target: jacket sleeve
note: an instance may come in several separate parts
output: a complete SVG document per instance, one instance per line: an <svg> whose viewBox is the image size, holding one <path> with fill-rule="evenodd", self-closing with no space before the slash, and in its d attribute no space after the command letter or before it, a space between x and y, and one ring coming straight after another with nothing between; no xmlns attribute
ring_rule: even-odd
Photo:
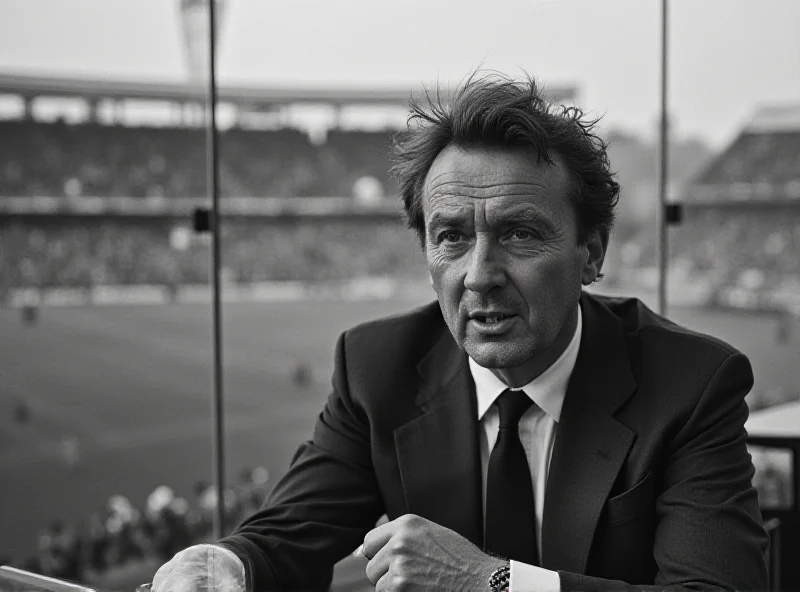
<svg viewBox="0 0 800 592"><path fill-rule="evenodd" d="M746 356L735 352L722 363L708 384L688 420L671 440L664 454L664 465L661 474L663 487L656 501L657 523L653 553L658 569L653 586L631 586L623 582L590 577L568 572L559 572L562 591L581 590L658 589L717 590L721 589L752 590L767 590L767 572L765 558L768 538L762 524L756 491L751 484L754 470L746 445L745 422L749 412L744 398L753 384L752 370Z"/></svg>
<svg viewBox="0 0 800 592"><path fill-rule="evenodd" d="M371 459L369 422L365 412L350 396L345 349L346 333L339 338L336 349L332 392L316 423L313 438L299 447L286 474L277 484L260 510L241 524L232 535L221 540L219 544L233 551L246 564L249 590L328 590L334 564L360 545L366 533L372 529L384 510Z"/></svg>

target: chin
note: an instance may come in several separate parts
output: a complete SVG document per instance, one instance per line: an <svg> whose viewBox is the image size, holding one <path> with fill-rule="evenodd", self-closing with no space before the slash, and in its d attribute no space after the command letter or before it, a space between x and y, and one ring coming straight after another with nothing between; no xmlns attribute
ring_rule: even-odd
<svg viewBox="0 0 800 592"><path fill-rule="evenodd" d="M534 353L533 348L527 348L521 345L514 344L492 343L476 343L469 340L465 342L465 349L467 353L476 363L485 368L494 369L508 369L518 367L533 357Z"/></svg>

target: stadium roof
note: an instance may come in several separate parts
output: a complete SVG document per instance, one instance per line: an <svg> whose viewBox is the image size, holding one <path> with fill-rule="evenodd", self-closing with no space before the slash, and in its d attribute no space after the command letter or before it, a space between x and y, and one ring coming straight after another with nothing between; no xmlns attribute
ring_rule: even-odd
<svg viewBox="0 0 800 592"><path fill-rule="evenodd" d="M37 76L8 73L0 74L0 94L11 94L28 98L34 98L42 96L83 98L89 100L112 99L135 99L157 101L195 102L205 100L206 90L204 85L176 82L169 82L95 79L71 77ZM403 105L408 102L412 89L406 86L388 87L339 87L333 88L311 87L220 85L218 97L220 101L247 106L295 104L300 103L321 103L334 105L365 104ZM547 86L546 93L551 101L564 101L574 99L577 93L574 86Z"/></svg>
<svg viewBox="0 0 800 592"><path fill-rule="evenodd" d="M800 104L786 104L780 105L763 106L759 108L746 127L745 131L753 133L767 133L800 131Z"/></svg>
<svg viewBox="0 0 800 592"><path fill-rule="evenodd" d="M714 158L694 180L685 193L688 204L721 204L733 202L768 201L778 201L798 203L800 199L800 104L765 106L759 108L735 139L726 149Z"/></svg>

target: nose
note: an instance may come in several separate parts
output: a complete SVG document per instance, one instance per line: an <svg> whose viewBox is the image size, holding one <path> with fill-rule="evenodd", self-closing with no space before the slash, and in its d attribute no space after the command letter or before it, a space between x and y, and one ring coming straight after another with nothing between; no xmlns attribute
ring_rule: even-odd
<svg viewBox="0 0 800 592"><path fill-rule="evenodd" d="M464 287L473 292L484 294L496 287L504 287L507 279L502 263L498 258L497 249L492 239L485 235L479 234L470 255L464 281Z"/></svg>

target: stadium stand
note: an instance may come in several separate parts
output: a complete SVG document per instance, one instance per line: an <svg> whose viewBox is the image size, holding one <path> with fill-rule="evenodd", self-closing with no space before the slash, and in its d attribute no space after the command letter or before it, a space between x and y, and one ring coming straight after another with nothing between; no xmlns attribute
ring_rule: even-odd
<svg viewBox="0 0 800 592"><path fill-rule="evenodd" d="M76 221L63 220L56 224L16 223L0 226L0 294L13 288L51 288L59 286L90 288L94 286L150 284L173 286L180 284L203 284L209 281L209 242L203 237L192 236L188 243L177 245L171 240L172 226L169 222L102 220ZM317 223L256 224L245 222L227 222L223 229L223 273L228 281L241 283L286 280L325 281L391 274L396 277L418 275L422 267L421 253L409 231L396 222L370 222L322 220Z"/></svg>
<svg viewBox="0 0 800 592"><path fill-rule="evenodd" d="M87 123L76 124L23 121L2 121L0 127L0 196L198 197L205 194L205 135L203 129L112 126ZM221 192L223 196L254 197L353 196L354 185L359 178L370 176L379 180L389 193L396 193L388 178L389 135L384 132L332 132L326 143L319 147L313 146L303 132L294 129L252 130L233 128L220 135Z"/></svg>
<svg viewBox="0 0 800 592"><path fill-rule="evenodd" d="M271 131L256 131L233 129L220 135L221 179L221 191L223 196L279 196L283 197L336 195L324 190L324 182L319 173L319 153L310 143L307 136L298 130L286 129ZM339 195L351 195L352 186L348 191ZM202 195L205 187L196 195Z"/></svg>
<svg viewBox="0 0 800 592"><path fill-rule="evenodd" d="M713 208L691 212L685 225L676 229L671 253L674 265L685 268L693 274L714 278L723 285L735 285L750 289L776 288L783 283L799 279L797 265L800 255L800 209L751 209L733 208L729 210Z"/></svg>
<svg viewBox="0 0 800 592"><path fill-rule="evenodd" d="M727 149L717 156L686 186L686 222L672 232L671 266L690 282L704 282L715 295L727 289L791 294L800 284L795 263L800 256L800 122L796 109L762 109ZM27 196L170 199L202 196L205 191L205 137L202 129L187 127L159 128L116 125L51 123L28 121L0 121L0 197ZM0 220L1 266L4 290L21 287L204 283L208 281L208 246L201 240L193 240L188 247L177 249L169 240L175 222L164 219L130 220L123 216L94 222ZM388 176L389 133L330 129L323 144L313 144L303 132L294 129L254 130L233 127L221 134L221 192L229 198L336 196L353 198L358 182L368 178L377 197L396 195L397 187ZM223 238L226 276L237 282L272 280L334 280L389 272L402 275L420 262L400 225L373 221L373 225L339 221L308 225L276 224L255 220L228 225ZM622 220L616 246L628 278L655 261L654 236L637 221L627 228ZM625 147L637 145L634 139L612 134L612 147L622 174L636 187L647 181L633 175L640 167L631 165Z"/></svg>
<svg viewBox="0 0 800 592"><path fill-rule="evenodd" d="M772 132L744 131L726 151L723 158L716 159L697 181L698 184L767 183L780 184L798 180L798 170L800 170L800 134L796 131L781 131Z"/></svg>
<svg viewBox="0 0 800 592"><path fill-rule="evenodd" d="M709 304L775 309L786 308L800 310L800 209L800 108L763 108L727 148L714 158L683 190L684 221L670 231L670 269L673 277L687 286L708 285ZM656 259L656 238L649 228L639 226L632 233L629 226L616 236L623 271L630 278L642 274L643 269L654 266Z"/></svg>
<svg viewBox="0 0 800 592"><path fill-rule="evenodd" d="M37 121L1 121L0 126L0 198L63 198L67 200L128 198L171 199L202 196L206 193L204 131L197 128L166 128ZM0 217L0 298L12 288L148 284L166 285L207 283L209 279L208 241L196 238L180 249L171 244L171 231L181 223L157 216L144 220L121 215L78 220L56 215L33 218ZM387 176L389 136L386 132L332 131L323 145L315 147L304 133L295 129L255 130L233 128L220 135L222 196L235 198L333 196L352 198L361 179L374 179L370 190L379 198L397 190ZM401 224L377 220L368 223L341 221L316 224L273 224L255 220L226 224L223 235L225 275L238 283L267 280L340 280L358 276L407 273L418 255Z"/></svg>
<svg viewBox="0 0 800 592"><path fill-rule="evenodd" d="M204 160L202 130L163 130L89 124L73 125L58 122L50 124L37 122L5 121L0 124L0 167L5 173L0 181L0 194L6 196L127 196L134 197L202 195L204 190Z"/></svg>
<svg viewBox="0 0 800 592"><path fill-rule="evenodd" d="M687 284L700 282L709 285L712 291L733 288L764 292L800 292L800 275L796 266L800 256L800 208L757 207L752 205L733 204L725 207L688 208L684 222L670 232L670 268L674 276L682 277ZM656 251L655 239L651 233L641 231L624 238L621 249L628 276L636 275L638 269L655 261Z"/></svg>
<svg viewBox="0 0 800 592"><path fill-rule="evenodd" d="M353 186L360 178L373 177L379 181L385 195L397 195L398 187L388 175L390 164L388 157L390 146L390 137L386 134L362 131L343 131L334 129L329 132L325 144L321 146L320 163L326 173L325 182L334 195L351 195Z"/></svg>
<svg viewBox="0 0 800 592"><path fill-rule="evenodd" d="M729 186L740 184L756 184L765 183L772 186L800 183L800 105L767 106L758 110L733 143L708 166L694 181L694 186L704 186L708 185ZM800 190L791 197L800 200Z"/></svg>
<svg viewBox="0 0 800 592"><path fill-rule="evenodd" d="M687 223L676 232L674 257L677 262L712 277L723 302L731 291L750 295L749 301L768 308L788 307L795 309L800 305L800 268L796 265L800 257L800 106L792 107L769 107L759 110L733 143L704 170L687 190L686 199L688 208Z"/></svg>

